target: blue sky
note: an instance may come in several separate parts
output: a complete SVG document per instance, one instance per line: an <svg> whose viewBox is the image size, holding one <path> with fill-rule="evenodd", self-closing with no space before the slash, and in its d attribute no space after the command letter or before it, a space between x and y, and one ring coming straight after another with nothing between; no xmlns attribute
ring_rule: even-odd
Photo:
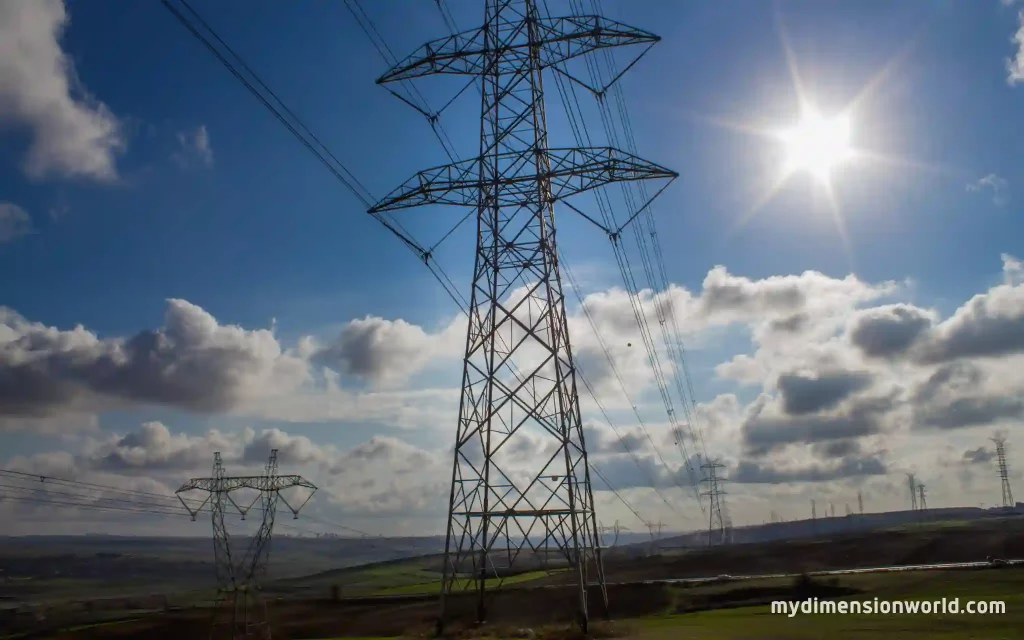
<svg viewBox="0 0 1024 640"><path fill-rule="evenodd" d="M948 319L969 299L1010 281L1011 264L1000 257L1024 254L1017 187L1024 175L1023 90L1011 82L1008 60L1017 56L1018 7L999 0L897 2L740 1L658 2L604 2L607 16L655 32L664 38L623 80L640 155L681 174L656 203L655 212L670 281L697 298L717 264L752 286L814 270L836 283L851 274L866 288L893 282L898 290L850 295L844 319L866 304L909 303ZM66 332L80 324L102 341L164 327L169 298L189 301L225 326L270 330L282 349L297 350L305 337L330 346L354 321L368 316L407 323L432 338L452 331L456 309L427 271L157 2L95 3L73 0L37 8L55 29L38 34L40 48L59 46L73 74L24 56L22 73L0 71L0 204L31 218L31 233L0 235L0 303L28 321ZM387 67L342 3L197 2L194 7L377 198L419 170L447 161L425 120L373 82ZM153 400L149 398L32 409L32 418L62 424L0 429L0 441L9 458L65 451L83 457L153 420L184 438L202 438L210 430L273 429L343 453L379 435L432 451L450 446L454 413L443 426L396 426L387 419L303 417L224 404L209 410ZM736 228L777 172L786 150L776 141L736 129L781 130L797 123L801 108L783 43L792 49L805 97L828 116L851 106L852 145L875 156L835 168L831 182L849 240L844 244L822 189L810 175L793 174L747 224ZM759 395L778 393L778 370L753 385L719 374L716 366L765 348L756 329L767 315L688 327L697 401L710 407L726 396L738 399L733 423L742 423ZM390 0L364 4L381 34L399 57L447 31L433 2ZM559 214L560 245L591 295L621 284L607 239L567 211ZM34 172L28 158L46 136L75 137L67 128L85 124L54 112L93 113L115 128L116 143L53 144L45 168ZM458 384L458 338L453 351L429 358L414 375L384 387L395 394ZM461 158L477 153L479 102L470 92L441 116ZM468 289L472 237L461 232L446 242L437 256L463 292ZM456 212L425 208L400 214L424 238L438 237L458 219ZM476 26L482 18L482 2L447 1L460 28ZM558 147L572 142L549 85L550 137ZM434 106L444 103L452 85L427 79L419 85ZM342 370L341 386L366 392L375 382ZM743 462L747 452L723 435L721 455ZM29 414L14 403L6 416L13 424ZM6 7L0 16L10 30L19 8ZM637 390L646 403L658 396L648 387ZM70 93L52 78L73 77ZM666 420L651 406L648 421Z"/></svg>

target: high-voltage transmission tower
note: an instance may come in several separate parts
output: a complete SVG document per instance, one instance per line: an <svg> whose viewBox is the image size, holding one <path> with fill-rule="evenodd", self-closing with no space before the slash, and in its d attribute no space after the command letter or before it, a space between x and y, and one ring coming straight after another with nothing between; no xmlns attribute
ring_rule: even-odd
<svg viewBox="0 0 1024 640"><path fill-rule="evenodd" d="M700 495L708 497L709 512L708 525L708 545L724 544L728 542L726 519L723 515L723 506L725 491L721 485L724 481L717 471L726 468L724 464L717 460L710 460L700 465L700 469L704 472L702 483L707 484L707 490Z"/></svg>
<svg viewBox="0 0 1024 640"><path fill-rule="evenodd" d="M644 522L649 531L650 539L648 555L654 555L661 552L659 543L665 524L659 520L658 522L648 521Z"/></svg>
<svg viewBox="0 0 1024 640"><path fill-rule="evenodd" d="M595 571L606 613L607 603L590 474L581 422L575 367L568 332L554 221L554 203L612 183L656 179L671 181L678 174L615 148L553 148L548 142L542 70L572 76L563 66L569 60L611 47L655 44L658 36L599 16L541 17L534 0L486 0L483 26L428 43L380 77L377 84L398 83L430 75L463 75L482 90L479 155L418 173L368 210L375 215L421 205L443 204L471 207L476 213L477 234L447 530L439 628L443 628L450 594L456 589L476 591L478 620L485 620L487 583L500 586L499 568L510 566L525 548L556 548L572 568L578 588L578 621L586 630L588 571ZM528 432L547 434L555 446L550 457L538 459L526 478L507 474L508 442ZM612 229L579 212L614 237L650 204L648 200L617 229ZM524 296L508 298L514 290L526 291ZM607 87L592 90L602 98Z"/></svg>
<svg viewBox="0 0 1024 640"><path fill-rule="evenodd" d="M612 533L614 537L612 543L609 545L603 545L603 548L610 548L615 547L622 531L629 531L628 528L621 525L617 519L612 526L598 526L598 533Z"/></svg>
<svg viewBox="0 0 1024 640"><path fill-rule="evenodd" d="M858 501L858 511L861 516L864 512L863 496L862 491L858 491L857 499Z"/></svg>
<svg viewBox="0 0 1024 640"><path fill-rule="evenodd" d="M278 501L287 506L295 518L317 489L314 485L298 475L277 475L277 449L271 451L263 476L226 476L220 452L215 453L212 477L191 479L175 492L193 519L209 504L213 528L217 597L211 627L211 639L227 638L237 640L254 638L270 640L271 634L265 603L261 596L261 584L266 572ZM228 511L237 512L243 519L258 502L263 521L242 556L238 556L238 549L232 549L224 518ZM294 487L306 488L311 492L298 507L293 507L280 492ZM258 492L250 503L240 505L231 494L244 489ZM205 491L208 495L197 507L187 502L182 495L192 491Z"/></svg>
<svg viewBox="0 0 1024 640"><path fill-rule="evenodd" d="M918 483L917 486L918 491L917 508L922 513L922 517L927 510L926 491L925 485L922 483Z"/></svg>
<svg viewBox="0 0 1024 640"><path fill-rule="evenodd" d="M998 465L998 472L1001 480L1002 500L1003 507L1013 507L1015 503L1013 499L1011 488L1010 489L1008 466L1006 456L1006 439L1002 436L997 436L990 439L995 443Z"/></svg>

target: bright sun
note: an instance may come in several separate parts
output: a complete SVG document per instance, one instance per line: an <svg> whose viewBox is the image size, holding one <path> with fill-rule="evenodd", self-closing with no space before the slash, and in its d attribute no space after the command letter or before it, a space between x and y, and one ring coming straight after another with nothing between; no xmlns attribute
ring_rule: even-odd
<svg viewBox="0 0 1024 640"><path fill-rule="evenodd" d="M812 108L806 107L799 125L792 129L777 134L787 147L786 174L804 170L827 184L834 168L851 156L850 138L851 128L849 116L842 115L831 118L824 118Z"/></svg>

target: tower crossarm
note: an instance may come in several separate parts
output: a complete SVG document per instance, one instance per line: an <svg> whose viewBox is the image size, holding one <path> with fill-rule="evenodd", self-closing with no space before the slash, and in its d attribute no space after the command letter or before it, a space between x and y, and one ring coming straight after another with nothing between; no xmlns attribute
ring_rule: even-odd
<svg viewBox="0 0 1024 640"><path fill-rule="evenodd" d="M503 187L497 191L500 206L517 206L536 200L537 179L550 181L550 201L554 202L610 183L659 179L673 179L679 176L676 172L612 147L544 149L548 163L536 163L536 152L530 149L499 154L497 164L503 170L498 177ZM481 182L480 158L437 167L419 172L369 210L373 214L431 204L479 206L481 193L493 193L490 182ZM546 166L545 171L539 176L536 170L537 166Z"/></svg>
<svg viewBox="0 0 1024 640"><path fill-rule="evenodd" d="M494 48L495 43L486 41L486 29L481 27L428 42L379 78L376 83L382 84L438 74L459 75L480 75L486 73L489 60L529 58L532 45L526 38L506 38ZM539 40L536 44L540 49L540 68L550 67L582 55L605 48L641 44L652 45L660 40L660 36L596 15L535 18ZM508 24L501 27L527 32L528 24L526 17L521 22Z"/></svg>
<svg viewBox="0 0 1024 640"><path fill-rule="evenodd" d="M195 478L188 481L179 488L176 493L181 493L195 490L208 491L231 491L239 489L252 489L262 491L277 491L293 487L303 487L313 490L317 488L310 482L299 475L281 475L269 479L265 476L243 476L225 477L220 479L214 478Z"/></svg>

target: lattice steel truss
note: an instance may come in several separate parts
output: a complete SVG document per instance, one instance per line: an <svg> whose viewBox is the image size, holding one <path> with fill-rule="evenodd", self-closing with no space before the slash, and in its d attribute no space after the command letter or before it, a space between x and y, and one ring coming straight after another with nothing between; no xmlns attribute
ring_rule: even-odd
<svg viewBox="0 0 1024 640"><path fill-rule="evenodd" d="M438 74L478 76L482 99L480 151L478 157L420 172L370 209L371 215L426 204L462 205L476 208L478 229L449 510L440 623L444 622L447 597L453 590L476 590L478 619L484 620L487 584L501 586L502 569L513 564L524 549L561 555L575 573L579 590L579 623L586 630L588 571L595 571L605 608L607 603L592 492L555 239L554 204L576 194L616 182L676 178L676 173L614 148L552 148L548 145L542 71L549 68L587 86L558 65L570 59L611 47L658 42L658 36L598 16L540 17L534 0L487 0L484 26L429 43L378 79L381 84ZM509 467L528 432L543 435L549 445L527 474ZM631 214L630 221L650 203Z"/></svg>
<svg viewBox="0 0 1024 640"><path fill-rule="evenodd" d="M266 572L277 506L279 501L287 506L295 518L317 489L314 485L298 475L278 475L277 450L273 449L263 476L226 476L220 452L215 453L212 477L191 479L175 492L194 520L199 512L209 507L213 528L215 567L217 583L217 599L214 609L210 638L248 639L253 638L269 639L271 635L265 603L261 596L261 584ZM228 531L225 525L225 514L231 507L244 519L259 501L262 521L241 559L233 558ZM279 493L287 488L306 488L311 492L298 507L294 507ZM232 497L231 493L245 489L259 492L250 503L241 505ZM203 491L209 495L197 506L186 501L184 495L194 491Z"/></svg>
<svg viewBox="0 0 1024 640"><path fill-rule="evenodd" d="M1013 507L1015 505L1009 481L1009 474L1006 453L1006 439L1002 436L997 436L991 439L996 444L996 450L998 466L998 471L1001 482L1002 502L1002 507Z"/></svg>
<svg viewBox="0 0 1024 640"><path fill-rule="evenodd" d="M718 460L710 460L700 465L703 475L702 482L708 489L700 494L709 498L708 521L708 545L727 544L731 533L731 525L724 504L725 491L723 487L724 479L718 472L726 466Z"/></svg>

